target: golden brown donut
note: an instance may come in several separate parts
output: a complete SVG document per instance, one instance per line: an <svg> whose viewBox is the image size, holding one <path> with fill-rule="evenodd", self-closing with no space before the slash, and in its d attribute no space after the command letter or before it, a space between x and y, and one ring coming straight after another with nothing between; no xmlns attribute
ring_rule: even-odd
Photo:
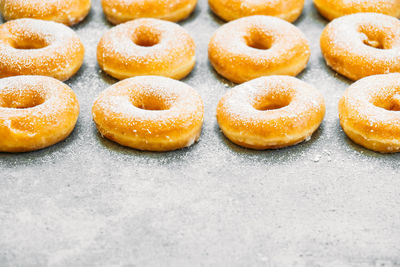
<svg viewBox="0 0 400 267"><path fill-rule="evenodd" d="M252 16L239 19L228 23L219 28L212 37L208 48L209 58L213 67L219 74L231 81L238 83L246 82L255 78L268 75L298 75L306 66L310 56L310 51L308 42L303 33L297 28L291 24L278 18L267 16Z"/></svg>
<svg viewBox="0 0 400 267"><path fill-rule="evenodd" d="M400 0L314 0L314 4L317 9L322 16L329 20L332 20L339 17L356 13L366 13L370 12L375 13L380 13L388 15L395 17L400 17Z"/></svg>
<svg viewBox="0 0 400 267"><path fill-rule="evenodd" d="M102 4L103 10L108 20L113 24L117 24L140 18L153 18L166 20L176 22L185 19L192 13L196 6L198 0L102 0Z"/></svg>
<svg viewBox="0 0 400 267"><path fill-rule="evenodd" d="M356 143L366 148L383 153L392 153L400 151L400 74L397 73L393 74L387 74L371 76L361 79L349 87L345 92L339 103L339 113L340 123L347 136Z"/></svg>
<svg viewBox="0 0 400 267"><path fill-rule="evenodd" d="M86 17L90 10L91 4L91 0L0 0L0 12L5 20L11 20L23 18L30 18L53 21L65 24L69 26L76 24L83 20Z"/></svg>
<svg viewBox="0 0 400 267"><path fill-rule="evenodd" d="M285 20L291 22L295 21L301 14L304 6L304 0L265 0L261 1L247 0L209 0L209 5L212 11L218 16L225 21L229 21L244 17L255 15L263 15L274 16Z"/></svg>
<svg viewBox="0 0 400 267"><path fill-rule="evenodd" d="M328 65L334 70L350 79L355 80L372 75L396 72L400 72L400 23L398 19L390 16L374 13L359 13L338 18L327 25L322 34L320 39L321 51Z"/></svg>
<svg viewBox="0 0 400 267"><path fill-rule="evenodd" d="M242 84L227 92L218 103L217 112L217 117L218 123L225 136L234 143L244 147L261 150L266 149L274 149L294 145L308 139L317 130L323 119L325 114L325 105L323 97L314 87L293 77L287 76L269 76L259 78Z"/></svg>
<svg viewBox="0 0 400 267"><path fill-rule="evenodd" d="M181 79L190 73L195 64L195 45L193 40L189 34L180 26L171 22L154 19L138 19L117 26L108 31L101 39L97 48L97 57L100 67L108 74L118 79L123 79L135 76L150 75L164 76L176 79Z"/></svg>
<svg viewBox="0 0 400 267"><path fill-rule="evenodd" d="M26 152L41 149L50 146L67 138L74 128L79 114L79 105L75 93L65 84L53 78L42 76L19 76L0 79L0 152Z"/></svg>
<svg viewBox="0 0 400 267"><path fill-rule="evenodd" d="M125 146L141 150L158 151L168 151L190 146L200 138L204 111L202 99L194 89L184 83L168 78L156 76L142 76L128 79L117 83L102 92L95 102L92 109L93 118L100 133L107 138Z"/></svg>
<svg viewBox="0 0 400 267"><path fill-rule="evenodd" d="M84 47L78 36L67 26L55 22L32 19L16 19L0 25L0 78L21 75L37 75L50 76L62 80L66 80L76 73L82 65L84 57Z"/></svg>

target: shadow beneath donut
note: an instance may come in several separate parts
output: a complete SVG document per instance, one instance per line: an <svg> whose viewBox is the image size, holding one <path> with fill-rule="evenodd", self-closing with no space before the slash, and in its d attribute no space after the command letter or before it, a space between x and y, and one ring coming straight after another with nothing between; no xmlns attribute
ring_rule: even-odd
<svg viewBox="0 0 400 267"><path fill-rule="evenodd" d="M347 148L351 149L352 150L358 154L368 158L379 159L398 157L400 158L400 154L398 153L384 153L376 152L372 150L370 150L352 141L346 134L343 130L341 126L339 121L338 120L335 126L337 129L336 133L337 132L343 145Z"/></svg>
<svg viewBox="0 0 400 267"><path fill-rule="evenodd" d="M95 136L95 138L103 148L107 149L110 153L116 153L119 155L128 156L128 160L131 156L134 160L135 159L139 158L145 161L145 166L148 166L148 161L155 161L155 163L163 162L161 163L167 165L174 163L178 164L182 164L182 161L190 161L190 156L188 155L196 156L195 152L198 148L199 141L190 146L178 150L161 152L145 151L139 150L121 145L117 143L102 136L94 125L92 131ZM137 164L137 162L134 163Z"/></svg>
<svg viewBox="0 0 400 267"><path fill-rule="evenodd" d="M84 126L79 119L74 129L68 137L64 140L60 142L49 147L44 148L39 150L28 152L14 153L10 153L0 152L0 166L12 167L19 166L34 166L47 165L50 163L71 159L72 158L71 153L73 153L73 149L72 146L77 145L76 143L80 140L79 136L81 135L84 128Z"/></svg>
<svg viewBox="0 0 400 267"><path fill-rule="evenodd" d="M193 22L198 18L201 13L201 10L199 4L197 4L195 8L191 14L186 18L176 23L183 27L187 24L189 24Z"/></svg>
<svg viewBox="0 0 400 267"><path fill-rule="evenodd" d="M236 153L241 154L252 157L252 160L257 161L263 162L266 160L270 162L280 164L284 162L290 162L298 160L304 160L305 154L306 156L308 152L312 151L320 140L325 130L324 122L313 134L310 140L301 142L301 143L291 146L278 149L274 149L258 150L242 147L234 143L227 138L220 129L217 122L214 126L214 131L218 136L221 143L230 150ZM260 157L261 154L264 157ZM280 159L277 161L277 157Z"/></svg>
<svg viewBox="0 0 400 267"><path fill-rule="evenodd" d="M100 68L98 64L96 64L95 69L96 72L99 73L100 79L107 84L111 86L112 85L118 82L119 82L119 80L109 75L104 71Z"/></svg>
<svg viewBox="0 0 400 267"><path fill-rule="evenodd" d="M91 8L87 16L80 22L79 23L72 26L70 27L75 31L77 31L81 29L86 27L90 22L92 22L95 17L94 15L95 11Z"/></svg>
<svg viewBox="0 0 400 267"><path fill-rule="evenodd" d="M211 61L207 61L207 65L208 71L214 78L225 85L230 86L226 88L232 88L238 85L239 85L227 79L222 76L215 70L210 62Z"/></svg>
<svg viewBox="0 0 400 267"><path fill-rule="evenodd" d="M229 22L225 21L219 17L212 11L210 7L209 6L207 12L208 14L210 18L211 16L213 23L214 21L217 25L222 26L222 25L227 23Z"/></svg>

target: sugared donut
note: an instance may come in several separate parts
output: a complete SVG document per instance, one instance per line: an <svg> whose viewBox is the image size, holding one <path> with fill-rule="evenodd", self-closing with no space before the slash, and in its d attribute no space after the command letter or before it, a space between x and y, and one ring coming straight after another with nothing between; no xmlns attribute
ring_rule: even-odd
<svg viewBox="0 0 400 267"><path fill-rule="evenodd" d="M262 1L246 0L209 0L209 5L212 11L218 16L224 20L229 21L248 16L257 15L265 15L278 17L287 21L292 22L296 20L301 14L304 6L304 0L266 0Z"/></svg>
<svg viewBox="0 0 400 267"><path fill-rule="evenodd" d="M225 136L234 143L244 147L261 150L264 149L275 149L293 145L302 142L311 136L318 128L324 118L325 110L325 106L323 96L312 86L293 77L287 76L269 76L259 78L242 84L234 88L226 93L219 102L217 109L217 117L218 123Z"/></svg>
<svg viewBox="0 0 400 267"><path fill-rule="evenodd" d="M314 0L314 4L317 9L321 15L330 20L343 16L356 13L366 13L370 12L375 13L380 13L388 15L395 17L400 17L400 0Z"/></svg>
<svg viewBox="0 0 400 267"><path fill-rule="evenodd" d="M75 93L65 84L53 78L41 76L19 76L0 79L0 152L23 152L41 149L50 146L63 140L71 133L75 126L79 112L79 105Z"/></svg>
<svg viewBox="0 0 400 267"><path fill-rule="evenodd" d="M228 23L219 28L212 37L208 47L209 57L212 65L219 74L228 79L236 83L240 83L251 80L255 78L267 75L296 75L302 71L306 66L310 56L310 51L308 41L300 30L291 24L278 18L267 16L252 16L239 19Z"/></svg>
<svg viewBox="0 0 400 267"><path fill-rule="evenodd" d="M384 153L400 152L400 73L391 74L377 75L364 78L351 85L345 92L339 103L339 113L340 123L344 131L351 140L360 145L372 150Z"/></svg>
<svg viewBox="0 0 400 267"><path fill-rule="evenodd" d="M62 80L66 80L76 73L82 65L84 57L84 47L78 36L69 28L65 25L53 22L33 19L16 19L0 25L0 78L21 75L37 75L50 76Z"/></svg>
<svg viewBox="0 0 400 267"><path fill-rule="evenodd" d="M125 146L141 150L156 151L168 151L178 149L192 145L200 136L203 119L203 102L198 93L191 87L181 82L168 78L156 76L143 76L127 79L117 83L102 92L95 102L92 110L93 118L100 133L107 138Z"/></svg>
<svg viewBox="0 0 400 267"><path fill-rule="evenodd" d="M320 43L322 53L328 65L334 70L350 79L355 80L372 75L396 72L400 72L400 21L393 17L375 13L359 13L338 18L327 25L321 36Z"/></svg>
<svg viewBox="0 0 400 267"><path fill-rule="evenodd" d="M0 0L0 12L5 20L11 20L23 18L31 18L45 20L49 20L65 24L70 26L80 22L86 17L90 10L91 4L91 0L18 0Z"/></svg>
<svg viewBox="0 0 400 267"><path fill-rule="evenodd" d="M113 24L117 24L140 18L156 18L176 22L184 19L188 17L196 7L197 0L102 0L102 4L103 10L108 20Z"/></svg>
<svg viewBox="0 0 400 267"><path fill-rule="evenodd" d="M118 79L123 79L135 76L148 75L153 75L164 76L176 79L180 79L189 74L194 67L195 63L195 45L193 40L189 34L180 26L170 22L154 19L138 19L117 26L108 31L101 39L97 48L97 57L99 65L106 73Z"/></svg>

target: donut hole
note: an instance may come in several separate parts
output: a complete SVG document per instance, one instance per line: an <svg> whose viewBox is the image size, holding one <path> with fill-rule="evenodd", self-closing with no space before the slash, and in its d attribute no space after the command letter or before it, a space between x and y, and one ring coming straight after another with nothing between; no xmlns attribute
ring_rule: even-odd
<svg viewBox="0 0 400 267"><path fill-rule="evenodd" d="M37 90L33 88L26 88L19 90L4 90L0 91L0 107L8 108L21 109L26 109L35 107L40 105L44 103L46 99L42 93Z"/></svg>
<svg viewBox="0 0 400 267"><path fill-rule="evenodd" d="M136 28L132 39L135 44L139 46L146 47L151 47L156 45L160 43L161 35L161 33L157 30L153 28L143 25Z"/></svg>
<svg viewBox="0 0 400 267"><path fill-rule="evenodd" d="M11 46L16 49L31 50L35 49L39 49L44 48L48 46L48 42L42 38L37 37L33 36L32 38L19 38L12 40Z"/></svg>
<svg viewBox="0 0 400 267"><path fill-rule="evenodd" d="M265 32L255 29L251 29L248 33L244 38L247 45L247 46L251 47L255 49L264 50L270 49L273 41L271 36L267 35Z"/></svg>
<svg viewBox="0 0 400 267"><path fill-rule="evenodd" d="M168 99L162 96L155 94L143 94L145 95L140 95L133 98L131 101L134 106L140 109L151 111L161 111L170 109L171 105L171 101Z"/></svg>
<svg viewBox="0 0 400 267"><path fill-rule="evenodd" d="M373 104L378 107L381 108L391 111L400 111L400 89L399 92L392 92L392 90L384 89L383 90L373 97L373 99L372 104Z"/></svg>
<svg viewBox="0 0 400 267"><path fill-rule="evenodd" d="M383 31L372 26L368 26L363 25L365 26L360 26L359 33L360 31L362 41L364 44L370 47L378 49L390 49L391 45L388 40L387 35L388 34Z"/></svg>
<svg viewBox="0 0 400 267"><path fill-rule="evenodd" d="M270 94L259 96L256 97L253 103L253 107L257 110L262 111L266 111L280 109L285 107L289 105L292 99L290 95L282 94L278 94L270 93Z"/></svg>

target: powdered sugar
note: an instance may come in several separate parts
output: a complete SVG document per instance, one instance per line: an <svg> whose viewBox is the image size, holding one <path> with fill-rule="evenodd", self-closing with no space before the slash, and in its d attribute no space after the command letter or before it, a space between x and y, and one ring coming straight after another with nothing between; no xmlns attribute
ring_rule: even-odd
<svg viewBox="0 0 400 267"><path fill-rule="evenodd" d="M7 20L11 20L23 18L30 18L48 20L59 22L68 25L72 25L81 21L89 12L91 4L90 0L14 0L2 0L0 3L0 11Z"/></svg>
<svg viewBox="0 0 400 267"><path fill-rule="evenodd" d="M106 33L101 39L98 46L98 57L99 63L105 71L114 76L130 77L138 75L163 75L173 77L176 71L182 67L192 63L195 56L195 46L193 41L189 34L180 26L170 22L152 19L139 19L127 23L116 26ZM144 42L152 42L147 46L137 45Z"/></svg>
<svg viewBox="0 0 400 267"><path fill-rule="evenodd" d="M166 133L172 133L179 132L184 136L187 131L192 131L197 124L202 123L203 113L203 103L200 97L195 90L183 83L167 78L155 76L143 76L124 80L114 85L102 92L95 102L93 108L93 115L94 119L99 126L107 131L122 131L128 134L149 136L148 138L162 136L167 139L171 137L165 137Z"/></svg>
<svg viewBox="0 0 400 267"><path fill-rule="evenodd" d="M65 79L69 77L71 72L77 71L82 63L84 50L83 46L78 36L69 28L61 24L52 22L30 19L18 19L6 23L0 26L1 37L0 40L0 77L5 77L15 75L27 75L31 74L51 76L61 79ZM23 49L26 47L35 49Z"/></svg>
<svg viewBox="0 0 400 267"><path fill-rule="evenodd" d="M287 74L294 75L301 71L307 62L310 55L309 45L307 40L301 31L291 24L283 20L277 18L265 16L252 16L233 21L220 27L213 36L209 44L209 56L213 65L219 73L231 80L238 82L243 82L258 77L270 74ZM260 49L254 48L252 43L260 43L265 49Z"/></svg>
<svg viewBox="0 0 400 267"><path fill-rule="evenodd" d="M19 147L30 146L32 137L39 136L36 145L31 146L43 147L41 143L46 143L48 136L62 136L74 126L79 112L79 105L75 95L69 87L55 79L49 77L35 76L18 76L8 78L0 79L0 130L4 140L0 140L2 149L16 145ZM18 140L24 141L18 144Z"/></svg>
<svg viewBox="0 0 400 267"><path fill-rule="evenodd" d="M331 22L325 29L321 37L321 48L327 62L333 69L346 76L352 79L358 79L366 76L400 71L400 22L395 18L381 14L367 13L344 16Z"/></svg>

